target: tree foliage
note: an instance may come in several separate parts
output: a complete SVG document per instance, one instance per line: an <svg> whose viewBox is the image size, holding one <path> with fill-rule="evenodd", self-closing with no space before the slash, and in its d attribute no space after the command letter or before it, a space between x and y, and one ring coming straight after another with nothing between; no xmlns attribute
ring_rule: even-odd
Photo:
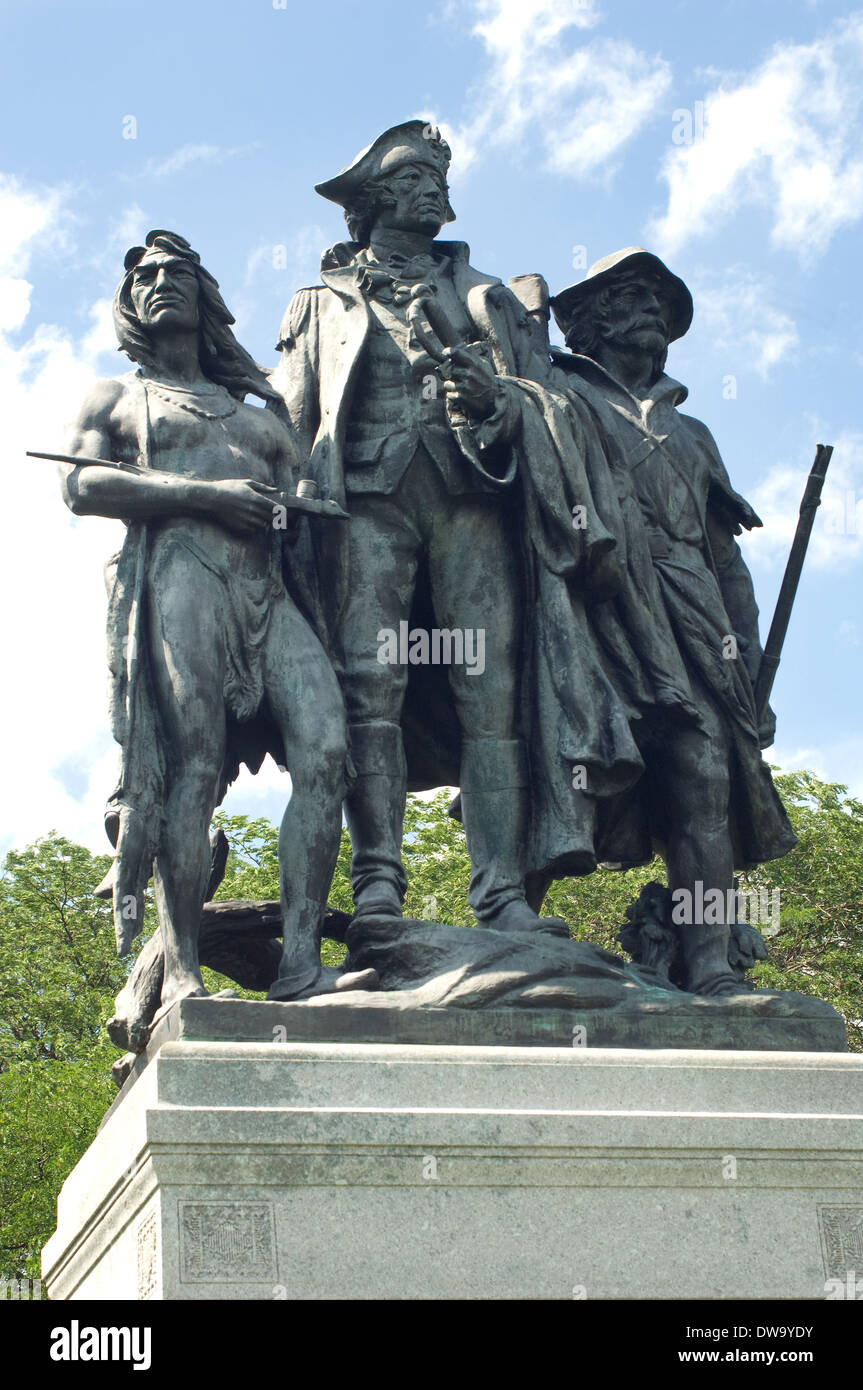
<svg viewBox="0 0 863 1390"><path fill-rule="evenodd" d="M0 880L0 1277L39 1276L39 1250L56 1225L56 1197L62 1182L93 1139L99 1123L116 1091L109 1070L118 1054L103 1030L141 941L124 961L115 957L110 904L93 897L93 889L110 866L109 856L97 856L53 833L23 851L8 853Z"/></svg>

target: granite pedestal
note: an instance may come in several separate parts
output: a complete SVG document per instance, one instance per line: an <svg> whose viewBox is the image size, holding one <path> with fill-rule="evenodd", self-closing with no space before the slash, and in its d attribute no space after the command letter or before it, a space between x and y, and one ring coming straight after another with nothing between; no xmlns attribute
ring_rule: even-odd
<svg viewBox="0 0 863 1390"><path fill-rule="evenodd" d="M825 1281L863 1267L863 1057L839 1053L485 1046L342 1042L281 1042L275 1031L270 1042L166 1040L126 1088L59 1196L57 1230L43 1252L43 1276L52 1299L420 1299L825 1298Z"/></svg>

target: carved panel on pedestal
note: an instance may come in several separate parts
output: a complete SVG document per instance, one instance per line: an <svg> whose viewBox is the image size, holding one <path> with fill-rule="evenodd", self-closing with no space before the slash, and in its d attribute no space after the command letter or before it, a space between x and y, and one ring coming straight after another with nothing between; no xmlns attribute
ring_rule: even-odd
<svg viewBox="0 0 863 1390"><path fill-rule="evenodd" d="M185 1282L256 1282L276 1279L276 1264L273 1209L270 1203L196 1203L180 1204L181 1279Z"/></svg>
<svg viewBox="0 0 863 1390"><path fill-rule="evenodd" d="M829 1206L825 1205L818 1208L819 1225L825 1274L828 1279L845 1279L848 1271L863 1271L863 1205Z"/></svg>

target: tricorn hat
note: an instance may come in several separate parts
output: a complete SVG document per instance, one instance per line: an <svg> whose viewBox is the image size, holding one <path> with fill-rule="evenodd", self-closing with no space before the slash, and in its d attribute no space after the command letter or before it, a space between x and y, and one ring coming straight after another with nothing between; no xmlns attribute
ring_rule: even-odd
<svg viewBox="0 0 863 1390"><path fill-rule="evenodd" d="M550 305L557 323L564 335L584 306L603 285L612 282L616 274L621 268L641 270L659 282L670 307L669 341L675 341L687 332L692 322L693 306L691 294L684 282L672 273L658 257L642 248L628 247L598 260L590 267L582 281L565 289L550 299Z"/></svg>
<svg viewBox="0 0 863 1390"><path fill-rule="evenodd" d="M316 192L350 211L360 188L370 180L387 174L405 163L425 163L436 169L445 180L451 157L450 148L435 125L416 119L399 124L383 132L374 142L359 153L349 165L333 178L315 186ZM454 221L454 214L448 204L446 221Z"/></svg>

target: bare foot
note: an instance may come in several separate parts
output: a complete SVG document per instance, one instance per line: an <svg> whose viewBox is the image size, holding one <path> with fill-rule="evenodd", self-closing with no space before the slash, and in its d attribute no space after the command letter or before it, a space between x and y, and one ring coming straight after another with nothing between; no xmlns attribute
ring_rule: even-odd
<svg viewBox="0 0 863 1390"><path fill-rule="evenodd" d="M186 998L205 998L210 997L208 992L200 981L191 976L179 981L171 988L166 981L163 985L161 1006L155 1014L150 1027L151 1032L176 1003Z"/></svg>
<svg viewBox="0 0 863 1390"><path fill-rule="evenodd" d="M128 1077L133 1066L136 1060L136 1055L132 1052L126 1052L123 1056L113 1063L112 1068L112 1076L118 1089L122 1086Z"/></svg>
<svg viewBox="0 0 863 1390"><path fill-rule="evenodd" d="M119 1048L135 1053L139 1053L145 1049L149 1037L151 1024L129 1019L119 1015L114 1015L106 1025L106 1031L112 1043Z"/></svg>
<svg viewBox="0 0 863 1390"><path fill-rule="evenodd" d="M367 968L363 970L347 972L342 971L335 985L336 992L345 992L355 990L376 990L379 985L379 976L377 970L373 968Z"/></svg>
<svg viewBox="0 0 863 1390"><path fill-rule="evenodd" d="M268 999L284 1002L305 1000L315 996L351 990L368 990L377 988L379 981L378 972L372 968L353 972L344 972L340 968L321 965L318 973L312 981L298 986L290 979L276 980L268 992Z"/></svg>

